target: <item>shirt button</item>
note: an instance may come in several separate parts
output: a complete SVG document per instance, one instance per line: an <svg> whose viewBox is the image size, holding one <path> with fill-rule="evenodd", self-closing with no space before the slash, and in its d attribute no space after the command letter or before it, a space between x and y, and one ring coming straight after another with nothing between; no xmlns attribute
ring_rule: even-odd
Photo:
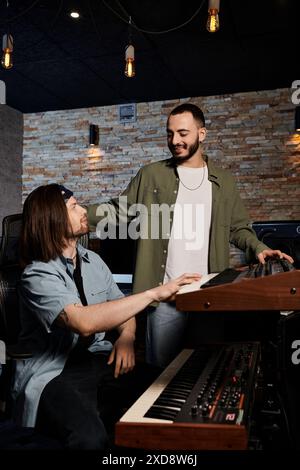
<svg viewBox="0 0 300 470"><path fill-rule="evenodd" d="M162 282L159 282L159 286L163 285L162 284Z"/></svg>
<svg viewBox="0 0 300 470"><path fill-rule="evenodd" d="M156 193L157 193L157 189L154 189L153 192Z"/></svg>
<svg viewBox="0 0 300 470"><path fill-rule="evenodd" d="M166 248L165 250L164 248L163 253L166 254L167 252Z"/></svg>
<svg viewBox="0 0 300 470"><path fill-rule="evenodd" d="M169 237L170 235L170 233L166 233L166 237Z"/></svg>
<svg viewBox="0 0 300 470"><path fill-rule="evenodd" d="M177 190L174 190L174 193L177 194Z"/></svg>
<svg viewBox="0 0 300 470"><path fill-rule="evenodd" d="M162 263L161 268L164 268L166 266L163 264Z"/></svg>

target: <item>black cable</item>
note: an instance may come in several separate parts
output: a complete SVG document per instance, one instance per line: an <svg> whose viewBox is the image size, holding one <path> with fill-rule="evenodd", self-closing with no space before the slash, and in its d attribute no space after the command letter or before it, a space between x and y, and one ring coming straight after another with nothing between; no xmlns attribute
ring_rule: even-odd
<svg viewBox="0 0 300 470"><path fill-rule="evenodd" d="M202 2L195 12L194 13L188 20L181 24L167 30L157 31L151 31L143 29L139 27L134 23L132 21L131 25L132 27L141 32L148 34L163 34L171 32L179 29L185 26L191 22L198 14L202 8L206 0L202 0ZM102 0L103 4L114 14L120 19L124 22L129 25L129 21L123 17L110 6L106 3L106 0Z"/></svg>
<svg viewBox="0 0 300 470"><path fill-rule="evenodd" d="M88 5L89 15L93 24L95 31L99 38L101 42L102 44L103 42L103 38L99 30L96 22L95 19L94 13L91 5L91 1L89 0L88 1Z"/></svg>
<svg viewBox="0 0 300 470"><path fill-rule="evenodd" d="M288 442L292 445L293 445L293 439L290 427L289 421L286 410L284 402L280 392L277 389L275 393L280 405L283 416L283 418L286 428Z"/></svg>
<svg viewBox="0 0 300 470"><path fill-rule="evenodd" d="M35 6L40 0L35 0L30 6L23 10L20 14L16 15L13 17L7 19L1 22L0 23L1 24L3 24L10 23L23 16Z"/></svg>

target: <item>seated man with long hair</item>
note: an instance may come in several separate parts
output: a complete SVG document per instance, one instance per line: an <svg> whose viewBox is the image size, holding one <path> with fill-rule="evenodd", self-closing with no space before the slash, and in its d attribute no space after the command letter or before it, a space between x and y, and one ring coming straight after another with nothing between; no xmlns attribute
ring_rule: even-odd
<svg viewBox="0 0 300 470"><path fill-rule="evenodd" d="M24 426L35 427L58 438L66 449L105 449L108 441L107 432L99 413L98 391L129 378L135 365L134 347L135 329L135 316L153 301L162 301L169 298L177 292L180 286L198 279L199 275L184 275L163 285L125 298L116 285L108 268L98 255L78 244L78 238L89 230L85 209L78 204L71 191L56 183L36 188L27 198L24 205L21 244L22 263L25 268L21 278L20 291L22 338L33 352L32 357L17 363L13 392L16 404L15 408L16 418ZM105 339L105 331L118 328L119 336L114 345Z"/></svg>

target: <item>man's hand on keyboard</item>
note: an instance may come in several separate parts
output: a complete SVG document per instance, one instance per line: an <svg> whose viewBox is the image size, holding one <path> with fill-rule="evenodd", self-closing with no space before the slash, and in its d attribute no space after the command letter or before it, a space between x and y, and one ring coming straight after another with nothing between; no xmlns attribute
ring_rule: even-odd
<svg viewBox="0 0 300 470"><path fill-rule="evenodd" d="M184 274L175 279L172 280L158 287L154 288L150 290L155 296L155 301L171 301L175 299L175 294L177 293L181 286L197 281L201 278L201 275L197 273L187 273L189 274Z"/></svg>
<svg viewBox="0 0 300 470"><path fill-rule="evenodd" d="M265 263L266 258L272 258L272 257L276 258L285 259L291 263L294 263L294 261L292 257L278 250L266 249L268 250L264 250L260 253L257 256L258 261L263 264Z"/></svg>

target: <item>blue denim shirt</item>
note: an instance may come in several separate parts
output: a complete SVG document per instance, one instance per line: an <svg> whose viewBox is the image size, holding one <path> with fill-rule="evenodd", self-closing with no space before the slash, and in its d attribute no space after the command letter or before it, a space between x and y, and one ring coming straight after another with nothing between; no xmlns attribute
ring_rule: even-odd
<svg viewBox="0 0 300 470"><path fill-rule="evenodd" d="M15 420L24 426L33 427L35 423L39 401L42 391L49 381L60 374L63 369L69 354L76 344L79 336L69 329L57 326L55 321L65 306L81 302L73 277L74 270L72 261L62 256L47 263L36 261L26 267L22 275L19 293L20 299L21 339L33 354L31 358L17 361L13 393L16 404ZM107 266L97 254L78 245L84 291L88 304L96 304L123 297L123 295L115 283ZM104 339L105 333L100 332L95 335L95 339L89 348L90 352L108 351L112 350L112 344Z"/></svg>

